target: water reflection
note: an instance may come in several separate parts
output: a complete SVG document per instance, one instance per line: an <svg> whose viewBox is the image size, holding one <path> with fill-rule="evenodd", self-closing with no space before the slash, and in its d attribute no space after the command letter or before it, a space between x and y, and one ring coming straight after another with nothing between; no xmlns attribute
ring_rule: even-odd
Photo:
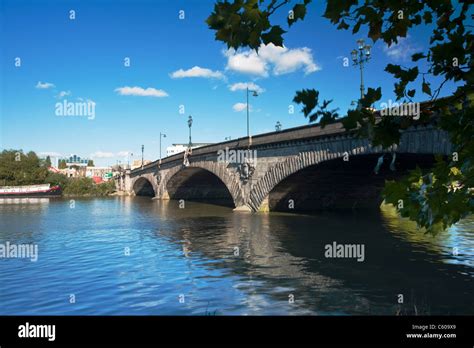
<svg viewBox="0 0 474 348"><path fill-rule="evenodd" d="M16 204L48 204L49 202L49 198L0 198L0 204L9 204L7 205Z"/></svg>
<svg viewBox="0 0 474 348"><path fill-rule="evenodd" d="M417 227L416 223L407 219L400 218L396 213L396 209L389 205L382 205L381 210L383 221L389 231L393 233L395 237L400 238L409 242L414 246L439 255L442 262L466 266L466 272L474 277L474 269L472 268L474 264L474 216L469 216L445 231L441 231L433 235L428 233L424 230Z"/></svg>
<svg viewBox="0 0 474 348"><path fill-rule="evenodd" d="M143 197L116 197L104 199L77 200L74 208L65 200L53 200L39 213L36 205L0 205L0 241L37 239L40 244L40 259L31 266L14 260L0 260L0 314L158 314L203 315L208 311L223 314L324 314L335 315L368 314L473 314L474 306L471 300L473 287L473 219L469 218L455 226L449 232L434 237L421 234L412 223L398 217L385 207L380 212L326 213L315 215L237 213L228 208L188 201L182 210L176 201L156 201ZM329 259L324 256L324 246L335 241L339 243L360 243L365 245L365 262L358 262L354 259ZM73 292L82 300L75 306L68 305L65 295ZM36 233L32 234L26 232L30 223L34 224ZM404 294L405 304L397 303L398 294ZM454 247L458 248L457 256L452 253ZM185 302L179 301L182 294Z"/></svg>
<svg viewBox="0 0 474 348"><path fill-rule="evenodd" d="M433 238L417 231L415 225L404 219L388 215L384 209L381 214L323 214L319 216L307 216L284 214L265 214L257 215L231 213L225 209L202 204L190 205L183 211L170 208L178 202L166 202L166 211L160 211L165 218L188 226L180 231L159 231L182 243L188 257L193 253L211 260L226 259L227 263L223 266L231 268L234 273L245 278L243 289L254 280L265 281L261 285L248 291L260 291L279 301L284 301L288 294L294 292L301 310L305 309L315 313L365 314L369 313L394 314L401 311L412 314L416 306L417 313L430 314L453 310L442 299L446 290L461 296L456 310L465 310L463 301L469 301L470 291L463 293L466 289L465 275L472 274L472 267L463 267L469 260L470 255L466 253L455 256L464 261L462 266L446 270L443 266L444 260L449 259L451 247L446 237L449 233ZM364 243L367 247L367 261L361 264L351 260L325 259L323 246L334 241L341 243ZM430 240L430 248L419 249L415 239ZM432 282L450 281L444 288L433 289ZM401 306L396 302L399 293L405 294L406 306ZM471 236L460 236L466 246L472 243ZM233 257L236 246L241 257ZM472 229L472 222L465 225ZM472 287L472 279L467 282Z"/></svg>

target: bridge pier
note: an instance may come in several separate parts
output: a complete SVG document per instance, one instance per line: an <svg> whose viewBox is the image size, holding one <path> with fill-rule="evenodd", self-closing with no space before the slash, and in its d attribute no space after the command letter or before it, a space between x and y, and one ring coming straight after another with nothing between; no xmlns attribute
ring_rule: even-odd
<svg viewBox="0 0 474 348"><path fill-rule="evenodd" d="M262 202L260 206L258 211L266 213L270 211L269 198L269 196L267 195Z"/></svg>
<svg viewBox="0 0 474 348"><path fill-rule="evenodd" d="M240 205L233 209L233 211L242 212L252 212L252 209L248 206L244 204L245 205Z"/></svg>
<svg viewBox="0 0 474 348"><path fill-rule="evenodd" d="M168 201L170 200L170 198L169 194L167 190L165 190L160 194L159 192L154 198L155 200Z"/></svg>

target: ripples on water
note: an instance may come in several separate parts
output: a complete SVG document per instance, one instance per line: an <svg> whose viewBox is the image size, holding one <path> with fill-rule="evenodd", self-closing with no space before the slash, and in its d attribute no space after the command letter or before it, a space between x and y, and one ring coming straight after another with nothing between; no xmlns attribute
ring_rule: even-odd
<svg viewBox="0 0 474 348"><path fill-rule="evenodd" d="M198 203L186 203L186 209L179 209L176 201L161 202L139 197L114 197L116 198L76 200L74 209L66 199L12 200L0 202L0 243L38 243L40 257L36 263L25 259L0 259L0 314L49 315L207 315L275 315L432 314L473 314L474 254L474 218L469 218L435 237L423 234L411 222L399 218L385 206L380 213L353 212L349 213L325 213L314 216L282 214L255 214L237 213L228 208ZM365 244L365 262L358 262L354 259L329 259L324 257L324 246L333 242ZM397 294L404 294L405 304L397 304ZM69 304L71 294L77 301ZM288 303L292 294L296 302Z"/></svg>

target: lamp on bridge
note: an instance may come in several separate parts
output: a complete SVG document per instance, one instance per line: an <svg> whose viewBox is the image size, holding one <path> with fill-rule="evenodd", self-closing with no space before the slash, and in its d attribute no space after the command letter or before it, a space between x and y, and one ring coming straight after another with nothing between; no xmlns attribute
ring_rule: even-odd
<svg viewBox="0 0 474 348"><path fill-rule="evenodd" d="M159 142L160 150L159 160L159 164L161 164L162 154L162 137L165 138L166 138L166 134L160 132L160 138Z"/></svg>
<svg viewBox="0 0 474 348"><path fill-rule="evenodd" d="M191 131L193 120L192 116L190 115L188 119L189 135L189 148L193 147L192 146L191 133Z"/></svg>
<svg viewBox="0 0 474 348"><path fill-rule="evenodd" d="M128 167L130 170L130 160L132 156L133 158L133 153L129 152L127 153L128 157Z"/></svg>
<svg viewBox="0 0 474 348"><path fill-rule="evenodd" d="M281 131L282 126L280 122L278 120L275 126L275 130L278 132Z"/></svg>
<svg viewBox="0 0 474 348"><path fill-rule="evenodd" d="M357 40L358 48L351 51L351 54L354 66L360 66L360 75L361 79L360 88L360 94L361 92L360 98L362 99L364 95L365 90L363 80L363 72L364 64L368 62L370 58L371 52L371 46L366 44L363 39Z"/></svg>
<svg viewBox="0 0 474 348"><path fill-rule="evenodd" d="M246 92L246 100L247 120L247 137L250 137L249 124L249 92L253 92L252 96L257 97L258 95L257 91L253 90L249 90L248 86L247 85Z"/></svg>
<svg viewBox="0 0 474 348"><path fill-rule="evenodd" d="M142 155L141 166L143 170L144 162L144 145L142 145L141 148Z"/></svg>

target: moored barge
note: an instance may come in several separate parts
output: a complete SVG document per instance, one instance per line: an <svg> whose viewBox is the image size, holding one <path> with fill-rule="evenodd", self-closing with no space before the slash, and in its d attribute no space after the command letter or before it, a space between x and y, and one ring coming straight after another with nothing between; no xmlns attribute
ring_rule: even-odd
<svg viewBox="0 0 474 348"><path fill-rule="evenodd" d="M26 197L49 197L60 196L62 193L61 187L57 185L51 187L51 184L42 184L40 185L36 185L14 186L0 186L0 198Z"/></svg>

